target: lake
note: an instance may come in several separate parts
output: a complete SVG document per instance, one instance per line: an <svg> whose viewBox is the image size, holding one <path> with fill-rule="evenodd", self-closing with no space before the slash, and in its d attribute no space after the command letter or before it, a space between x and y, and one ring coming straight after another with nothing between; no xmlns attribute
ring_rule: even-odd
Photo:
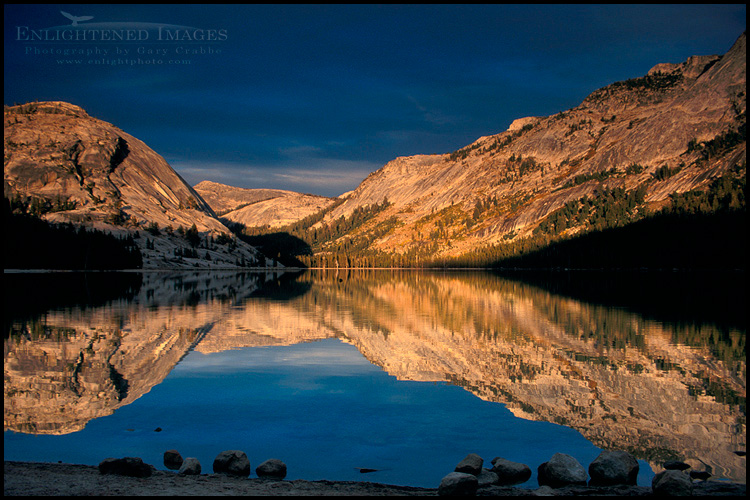
<svg viewBox="0 0 750 500"><path fill-rule="evenodd" d="M487 468L496 456L530 465L534 475L523 487L537 488L536 468L557 452L573 455L585 468L603 449L626 450L640 460L640 485L647 485L666 459L681 459L710 470L714 476L744 483L746 439L745 274L555 272L499 275L478 271L315 270L299 272L4 273L4 459L96 465L106 457L136 456L163 470L162 455L168 448L199 460L204 473L212 472L212 461L221 450L238 449L247 452L252 470L264 460L277 457L288 465L287 479L363 480L434 488L469 452L481 455Z"/></svg>

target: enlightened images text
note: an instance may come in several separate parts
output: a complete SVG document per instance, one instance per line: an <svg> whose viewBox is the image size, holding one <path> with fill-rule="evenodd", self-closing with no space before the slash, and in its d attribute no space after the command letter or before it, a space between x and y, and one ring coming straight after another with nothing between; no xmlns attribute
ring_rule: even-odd
<svg viewBox="0 0 750 500"><path fill-rule="evenodd" d="M155 32L150 30L142 29L63 29L55 30L45 29L35 30L25 26L17 26L16 41L37 42L85 42L89 41L102 42L142 42L146 41L181 42L198 41L202 42L223 41L227 40L228 34L226 29L181 29L168 28L159 26Z"/></svg>

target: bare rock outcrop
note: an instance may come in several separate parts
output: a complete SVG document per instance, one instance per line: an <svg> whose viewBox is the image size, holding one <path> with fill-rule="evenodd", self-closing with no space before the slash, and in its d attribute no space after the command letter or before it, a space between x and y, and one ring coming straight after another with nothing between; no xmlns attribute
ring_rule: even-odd
<svg viewBox="0 0 750 500"><path fill-rule="evenodd" d="M6 198L39 205L45 219L52 222L82 225L108 231L116 235L143 233L148 237L135 239L144 255L144 268L175 267L193 267L202 263L203 267L235 267L239 259L262 268L266 265L265 258L253 248L240 241L235 241L231 248L210 244L216 239L233 242L230 230L220 222L211 208L171 167L164 159L140 140L106 122L91 117L80 107L64 102L37 102L4 108L4 194ZM205 250L195 262L175 258L177 249L187 249L196 246L185 239L184 234L193 228L210 252L211 259L205 258Z"/></svg>
<svg viewBox="0 0 750 500"><path fill-rule="evenodd" d="M394 254L427 252L432 257L453 257L467 254L479 247L529 237L544 219L570 202L618 188L630 193L642 188L643 199L634 210L637 215L662 206L671 194L706 189L712 181L729 170L746 164L746 141L740 141L718 154L705 155L699 147L727 134L742 134L746 121L746 41L744 32L725 55L693 56L683 63L659 63L644 76L614 83L590 93L578 107L550 116L518 118L504 132L479 138L475 142L450 154L418 155L394 159L370 175L339 204L330 206L322 223L327 224L352 214L355 210L387 201L392 204L372 221L343 235L340 242L376 234L368 248ZM269 224L272 219L259 209L246 211L241 222L249 226ZM587 228L581 221L564 234L572 235ZM669 176L659 176L665 167L671 168Z"/></svg>

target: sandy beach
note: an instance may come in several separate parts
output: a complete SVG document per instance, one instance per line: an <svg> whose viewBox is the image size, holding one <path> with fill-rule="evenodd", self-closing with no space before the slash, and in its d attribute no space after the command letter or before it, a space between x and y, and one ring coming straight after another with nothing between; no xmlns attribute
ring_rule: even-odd
<svg viewBox="0 0 750 500"><path fill-rule="evenodd" d="M340 481L272 480L230 477L222 474L203 474L195 476L183 476L172 472L155 471L151 477L141 478L101 474L96 466L68 464L4 461L4 496L228 496L438 496L438 489L390 485L368 482ZM477 496L576 496L580 495L617 496L652 496L651 487L623 486L603 488L582 487L523 489L525 488L491 486L477 490ZM693 496L745 496L746 485L714 481L695 482Z"/></svg>

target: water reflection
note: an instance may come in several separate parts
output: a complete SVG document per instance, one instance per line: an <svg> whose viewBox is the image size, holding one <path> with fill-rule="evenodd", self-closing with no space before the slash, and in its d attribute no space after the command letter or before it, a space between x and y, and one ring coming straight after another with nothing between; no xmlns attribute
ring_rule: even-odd
<svg viewBox="0 0 750 500"><path fill-rule="evenodd" d="M599 448L626 450L649 462L656 471L667 458L697 459L711 467L714 475L745 482L745 459L733 452L746 449L745 426L746 369L744 328L705 321L664 321L616 307L593 304L518 281L482 273L365 272L309 272L297 275L214 273L144 273L118 297L99 304L44 308L44 313L18 315L6 309L4 429L36 434L66 434L82 429L87 422L133 402L159 384L189 351L212 353L245 347L295 344L335 337L355 346L371 363L401 380L450 382L488 401L503 403L519 418L558 423L576 429Z"/></svg>

